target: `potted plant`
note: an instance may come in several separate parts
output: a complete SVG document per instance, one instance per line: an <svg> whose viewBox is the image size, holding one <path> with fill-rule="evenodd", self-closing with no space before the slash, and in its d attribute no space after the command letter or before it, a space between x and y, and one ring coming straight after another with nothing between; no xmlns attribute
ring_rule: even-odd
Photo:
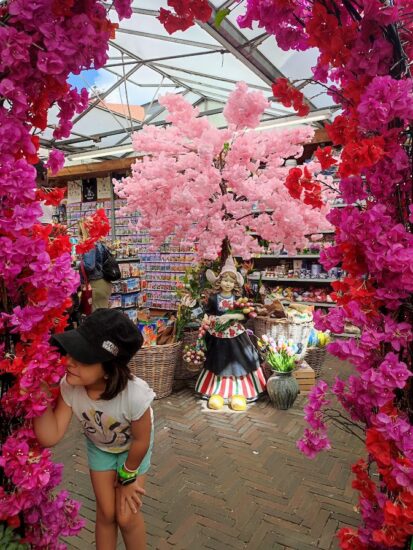
<svg viewBox="0 0 413 550"><path fill-rule="evenodd" d="M277 342L271 337L267 335L263 335L258 341L260 351L272 373L267 382L267 390L271 401L276 408L284 410L289 409L293 404L299 392L298 382L292 374L297 364L297 346L291 342L280 338Z"/></svg>

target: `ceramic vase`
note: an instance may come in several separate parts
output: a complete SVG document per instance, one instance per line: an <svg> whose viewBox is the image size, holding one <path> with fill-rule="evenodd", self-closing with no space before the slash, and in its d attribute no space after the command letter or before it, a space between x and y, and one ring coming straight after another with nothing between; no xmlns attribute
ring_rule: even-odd
<svg viewBox="0 0 413 550"><path fill-rule="evenodd" d="M276 408L283 410L289 409L294 403L299 392L299 386L296 379L291 372L281 372L275 371L267 381L267 390L271 401Z"/></svg>

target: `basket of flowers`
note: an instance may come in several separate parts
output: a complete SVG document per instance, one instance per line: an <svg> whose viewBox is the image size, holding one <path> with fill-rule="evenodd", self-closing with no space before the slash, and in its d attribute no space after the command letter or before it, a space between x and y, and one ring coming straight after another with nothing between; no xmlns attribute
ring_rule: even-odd
<svg viewBox="0 0 413 550"><path fill-rule="evenodd" d="M309 335L313 326L313 321L312 314L309 310L301 308L297 309L294 305L282 311L277 311L277 317L273 317L271 311L266 314L266 309L261 309L258 316L254 317L254 333L256 337L260 339L265 335L272 337L276 342L281 339L284 341L291 341L297 347L296 358L300 361L304 356L307 349Z"/></svg>
<svg viewBox="0 0 413 550"><path fill-rule="evenodd" d="M330 341L330 333L319 331L312 329L309 336L308 345L304 359L315 372L315 377L317 378L321 375L327 352L327 345Z"/></svg>

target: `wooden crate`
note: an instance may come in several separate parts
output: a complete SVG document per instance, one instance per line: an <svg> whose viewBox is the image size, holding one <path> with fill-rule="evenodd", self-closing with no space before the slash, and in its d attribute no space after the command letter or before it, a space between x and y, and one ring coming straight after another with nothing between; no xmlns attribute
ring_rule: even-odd
<svg viewBox="0 0 413 550"><path fill-rule="evenodd" d="M313 369L309 366L307 362L302 361L299 368L292 373L297 380L300 388L300 393L308 393L315 384L315 373Z"/></svg>

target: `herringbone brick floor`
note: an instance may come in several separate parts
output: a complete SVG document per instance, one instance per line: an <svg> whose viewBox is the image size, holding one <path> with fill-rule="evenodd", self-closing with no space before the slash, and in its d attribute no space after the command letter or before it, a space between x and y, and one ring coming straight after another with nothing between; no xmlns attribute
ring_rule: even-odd
<svg viewBox="0 0 413 550"><path fill-rule="evenodd" d="M261 550L326 550L338 548L335 532L343 525L356 525L359 520L355 511L356 496L351 488L350 466L362 452L358 440L333 427L330 433L334 448L311 461L299 453L294 444L303 431L303 408L306 398L300 395L290 411L277 411L266 399L250 407L246 413L207 411L204 403L195 398L191 390L185 389L155 403L156 433L153 466L148 476L144 506L149 548L162 550L172 548L187 550L213 549L218 550L242 549ZM56 458L65 463L65 485L74 497L82 502L82 514L88 523L79 536L68 540L69 549L89 550L93 547L94 500L89 478L83 440L77 425L73 423L65 439L56 449ZM330 357L325 366L325 379L331 379L340 370L348 370L349 366Z"/></svg>

